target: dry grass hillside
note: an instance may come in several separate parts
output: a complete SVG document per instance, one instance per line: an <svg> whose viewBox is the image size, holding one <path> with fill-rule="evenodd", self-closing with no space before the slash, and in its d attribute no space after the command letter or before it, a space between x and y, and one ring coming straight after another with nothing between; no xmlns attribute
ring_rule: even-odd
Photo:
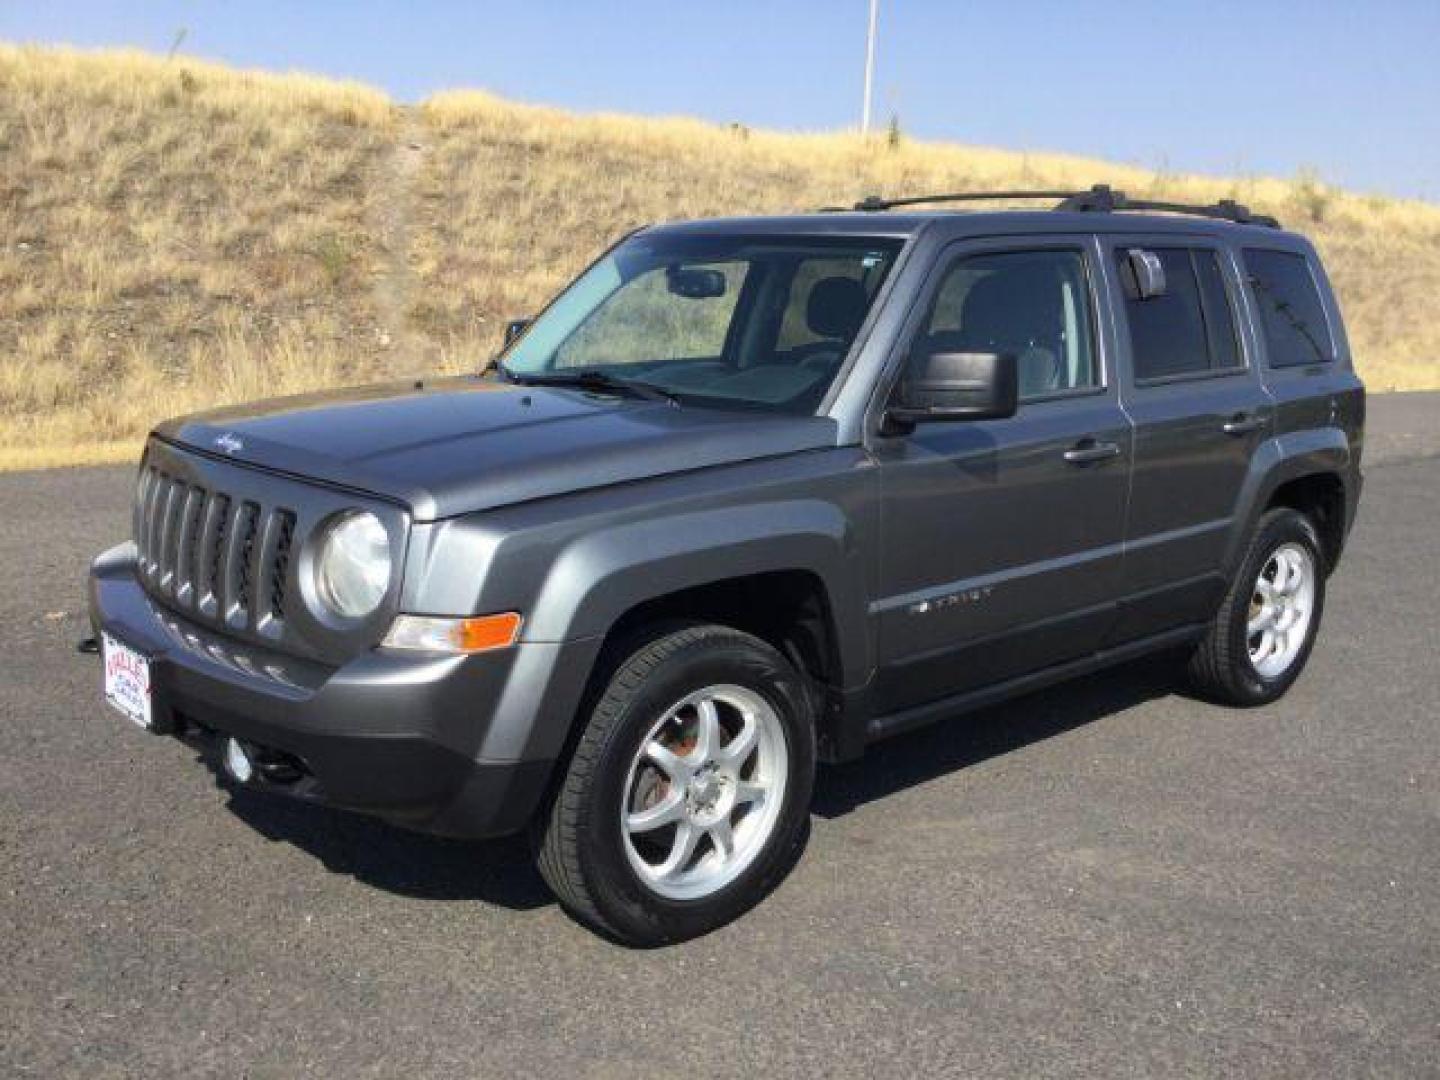
<svg viewBox="0 0 1440 1080"><path fill-rule="evenodd" d="M1090 160L833 134L783 135L689 121L575 115L470 92L447 92L406 110L368 87L302 76L245 72L183 58L0 45L0 468L130 458L153 421L204 405L424 370L471 368L494 352L504 319L531 311L615 236L647 220L810 207L853 200L858 194L1111 183L1134 194L1199 202L1233 196L1308 232L1323 249L1343 301L1359 366L1373 389L1440 387L1440 322L1430 316L1440 286L1440 206L1339 192L1311 178L1218 180L1160 174Z"/></svg>

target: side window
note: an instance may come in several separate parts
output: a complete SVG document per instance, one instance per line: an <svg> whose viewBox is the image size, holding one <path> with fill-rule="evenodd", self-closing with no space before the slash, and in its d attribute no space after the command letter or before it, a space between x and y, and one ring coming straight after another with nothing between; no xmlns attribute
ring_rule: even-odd
<svg viewBox="0 0 1440 1080"><path fill-rule="evenodd" d="M1020 398L1026 400L1099 385L1092 318L1084 255L1071 249L973 255L960 260L949 269L940 286L928 322L913 346L916 352L953 352L974 351L1012 353L1017 357Z"/></svg>
<svg viewBox="0 0 1440 1080"><path fill-rule="evenodd" d="M1211 356L1211 368L1217 370L1234 369L1243 366L1233 306L1225 282L1218 255L1212 250L1194 250L1192 255L1200 284L1200 291Z"/></svg>
<svg viewBox="0 0 1440 1080"><path fill-rule="evenodd" d="M1242 366L1234 313L1217 254L1207 249L1169 248L1146 249L1159 258L1165 273L1165 294L1142 298L1138 293L1128 248L1116 252L1129 329L1134 378L1138 382L1177 376L1232 370Z"/></svg>
<svg viewBox="0 0 1440 1080"><path fill-rule="evenodd" d="M1314 277L1304 256L1288 252L1254 249L1246 249L1244 258L1249 281L1260 315L1267 346L1268 361L1271 368L1330 362L1334 357L1334 347Z"/></svg>
<svg viewBox="0 0 1440 1080"><path fill-rule="evenodd" d="M739 294L749 266L745 261L693 264L696 268L715 271L723 275L725 286L720 293L677 302L668 287L666 268L652 269L615 290L554 354L557 368L697 358L717 358L722 355Z"/></svg>

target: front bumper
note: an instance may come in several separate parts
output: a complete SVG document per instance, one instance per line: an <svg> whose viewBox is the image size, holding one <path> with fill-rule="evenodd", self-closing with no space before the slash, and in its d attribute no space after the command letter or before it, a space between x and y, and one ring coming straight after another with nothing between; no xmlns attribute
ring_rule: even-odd
<svg viewBox="0 0 1440 1080"><path fill-rule="evenodd" d="M250 783L299 798L364 812L420 831L471 837L500 835L522 829L541 803L582 688L572 674L594 657L591 643L521 644L505 651L467 656L412 656L370 649L336 669L236 642L178 618L149 597L137 582L134 545L124 544L102 555L92 566L88 592L92 625L149 657L156 731L210 744L227 735L302 764L298 778L288 769L282 781L259 776Z"/></svg>

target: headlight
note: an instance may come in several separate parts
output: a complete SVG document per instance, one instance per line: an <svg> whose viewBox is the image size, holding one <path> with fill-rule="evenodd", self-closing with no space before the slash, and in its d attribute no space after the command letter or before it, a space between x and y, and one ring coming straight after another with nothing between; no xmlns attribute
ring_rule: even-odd
<svg viewBox="0 0 1440 1080"><path fill-rule="evenodd" d="M315 565L315 586L321 601L335 613L347 618L361 618L374 612L383 600L391 579L392 563L388 534L381 521L369 512L352 512L339 519L322 537Z"/></svg>

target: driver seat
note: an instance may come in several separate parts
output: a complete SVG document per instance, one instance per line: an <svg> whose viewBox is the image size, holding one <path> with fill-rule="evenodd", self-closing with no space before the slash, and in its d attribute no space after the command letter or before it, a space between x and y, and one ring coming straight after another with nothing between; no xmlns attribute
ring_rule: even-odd
<svg viewBox="0 0 1440 1080"><path fill-rule="evenodd" d="M1017 358L1020 397L1041 396L1065 387L1062 351L1064 316L1062 296L1055 277L1045 267L1023 266L998 271L976 282L967 293L961 311L961 335L966 351L1013 353Z"/></svg>
<svg viewBox="0 0 1440 1080"><path fill-rule="evenodd" d="M832 276L818 280L811 288L806 307L806 326L812 334L824 340L799 347L804 354L801 364L810 367L838 364L852 342L864 319L867 303L865 288L858 279L839 276Z"/></svg>

